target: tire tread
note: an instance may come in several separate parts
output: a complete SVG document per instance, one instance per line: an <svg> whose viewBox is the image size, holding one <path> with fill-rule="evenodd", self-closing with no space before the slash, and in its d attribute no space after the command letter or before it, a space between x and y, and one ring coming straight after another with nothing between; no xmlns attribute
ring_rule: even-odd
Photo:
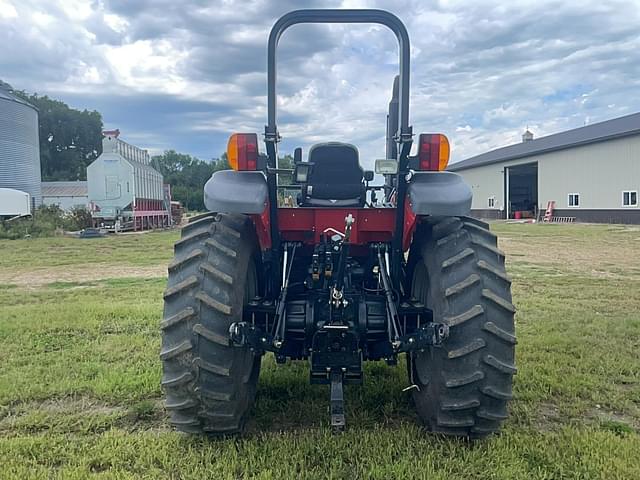
<svg viewBox="0 0 640 480"><path fill-rule="evenodd" d="M432 348L428 354L412 356L410 368L414 370L420 389L412 391L418 413L429 430L443 434L476 438L496 432L507 417L507 403L512 397L512 378L516 371L514 357L516 338L514 331L515 308L511 299L511 280L504 268L505 255L497 246L497 240L486 223L471 218L451 217L433 221L414 235L414 242L420 242L410 251L418 252L426 267L423 280L414 278L414 290L427 297L422 299L434 312L434 319L441 318L450 328L450 335L441 348Z"/></svg>
<svg viewBox="0 0 640 480"><path fill-rule="evenodd" d="M164 293L165 307L160 327L162 334L162 345L160 356L163 366L161 385L165 393L165 407L175 428L186 433L203 433L218 435L241 433L256 393L260 361L246 348L229 346L228 327L241 316L247 272L251 262L255 262L257 245L253 224L246 216L208 213L193 220L182 229L182 238L174 245L175 257L169 266L168 285Z"/></svg>

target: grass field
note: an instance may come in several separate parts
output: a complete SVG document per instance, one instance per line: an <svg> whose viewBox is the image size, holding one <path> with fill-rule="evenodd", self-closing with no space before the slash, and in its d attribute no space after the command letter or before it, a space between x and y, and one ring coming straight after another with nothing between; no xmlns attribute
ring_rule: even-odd
<svg viewBox="0 0 640 480"><path fill-rule="evenodd" d="M244 438L217 441L177 434L169 428L161 402L158 322L161 315L165 268L178 232L135 235L88 240L66 238L0 241L0 478L215 478L403 478L560 479L565 478L640 479L640 229L614 226L493 225L507 254L517 313L517 368L511 414L501 434L472 444L426 434L419 425L407 393L404 364L395 369L379 364L366 365L364 387L347 387L348 431L335 437L327 427L327 387L309 385L305 363L277 367L270 357L264 361L256 407Z"/></svg>

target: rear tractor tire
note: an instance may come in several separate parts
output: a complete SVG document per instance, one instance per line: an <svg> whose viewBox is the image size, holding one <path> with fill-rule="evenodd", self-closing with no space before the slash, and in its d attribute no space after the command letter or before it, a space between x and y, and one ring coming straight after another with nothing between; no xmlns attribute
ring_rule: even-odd
<svg viewBox="0 0 640 480"><path fill-rule="evenodd" d="M231 323L242 320L242 306L259 293L259 256L253 224L249 218L241 215L210 214L198 217L183 228L181 238L175 245L175 257L169 266L168 286L164 293L164 315L161 323L162 345L160 356L163 366L162 386L166 397L165 408L170 412L170 421L178 430L189 433L232 434L241 432L255 397L261 359L245 347L229 346L229 328Z"/></svg>
<svg viewBox="0 0 640 480"><path fill-rule="evenodd" d="M448 324L451 333L442 345L408 356L409 373L413 382L419 389L413 389L413 398L419 415L430 431L457 436L477 438L496 432L507 417L507 403L512 397L512 378L516 371L514 360L516 340L514 329L514 309L510 288L511 282L505 271L505 256L497 247L497 241L486 223L470 218L448 217L423 225L414 237L409 262L412 285L412 296L432 310L434 321Z"/></svg>

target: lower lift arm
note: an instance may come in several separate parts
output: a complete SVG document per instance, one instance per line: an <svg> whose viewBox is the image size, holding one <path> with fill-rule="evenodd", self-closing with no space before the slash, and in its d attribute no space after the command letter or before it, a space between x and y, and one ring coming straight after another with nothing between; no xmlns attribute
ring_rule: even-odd
<svg viewBox="0 0 640 480"><path fill-rule="evenodd" d="M377 252L379 267L379 272L386 298L387 308L389 341L392 346L394 354L419 350L423 350L427 347L432 346L439 345L449 336L449 329L448 325L441 323L429 322L418 327L416 331L412 333L402 332L398 310L391 285L386 257L382 251L383 246L378 245Z"/></svg>

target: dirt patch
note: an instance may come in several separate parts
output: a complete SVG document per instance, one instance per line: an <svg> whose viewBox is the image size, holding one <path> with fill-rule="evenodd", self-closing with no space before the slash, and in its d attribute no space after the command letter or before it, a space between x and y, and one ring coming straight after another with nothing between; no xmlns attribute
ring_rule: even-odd
<svg viewBox="0 0 640 480"><path fill-rule="evenodd" d="M603 428L619 433L628 433L632 431L640 432L640 423L637 418L623 412L609 411L604 409L598 405L587 412L586 417L590 421L598 424Z"/></svg>
<svg viewBox="0 0 640 480"><path fill-rule="evenodd" d="M68 397L52 398L40 401L19 402L7 408L5 412L5 417L18 416L29 412L38 411L51 414L64 414L81 413L89 415L108 415L122 413L127 411L126 407L110 405L94 398L82 396L83 397Z"/></svg>
<svg viewBox="0 0 640 480"><path fill-rule="evenodd" d="M536 430L543 432L553 431L562 421L560 412L557 406L548 402L544 402L538 407L535 420Z"/></svg>
<svg viewBox="0 0 640 480"><path fill-rule="evenodd" d="M35 401L16 404L4 410L0 423L0 431L10 429L25 416L39 413L48 417L55 416L81 415L86 417L105 416L124 416L128 411L125 407L109 405L105 403L89 397L64 397L39 401Z"/></svg>
<svg viewBox="0 0 640 480"><path fill-rule="evenodd" d="M635 416L628 413L608 410L601 405L597 404L585 411L577 417L574 415L564 416L557 405L550 402L545 402L540 404L536 410L536 415L534 421L536 430L544 432L553 431L565 422L572 422L579 421L581 425L597 426L602 429L614 431L616 433L621 433L640 432L640 420Z"/></svg>
<svg viewBox="0 0 640 480"><path fill-rule="evenodd" d="M57 266L29 270L7 271L0 271L0 284L11 284L26 288L35 288L56 282L89 282L99 280L115 278L148 278L167 277L167 266L163 265L139 267L103 264L90 264L92 265Z"/></svg>
<svg viewBox="0 0 640 480"><path fill-rule="evenodd" d="M65 413L80 413L90 415L108 415L122 413L127 411L124 407L118 406L114 406L89 398L81 397L79 398L69 397L46 400L36 405L26 406L22 406L27 410L35 409L54 414Z"/></svg>
<svg viewBox="0 0 640 480"><path fill-rule="evenodd" d="M171 429L167 422L163 404L160 399L150 399L128 405L112 405L88 396L79 397L65 397L19 403L3 409L0 416L0 432L26 428L30 431L48 430L55 427L65 429L81 428L78 424L95 421L95 426L86 428L95 428L102 430L113 428L123 429L129 431L141 430L148 431L166 431Z"/></svg>
<svg viewBox="0 0 640 480"><path fill-rule="evenodd" d="M554 237L551 233L548 237L528 237L524 242L522 238L499 236L499 246L507 255L508 260L518 263L522 262L535 265L556 267L563 272L571 272L598 278L627 279L640 276L640 245L626 241L626 247L622 249L619 242L624 242L629 238L616 239L610 235L605 235L598 241L558 235Z"/></svg>

